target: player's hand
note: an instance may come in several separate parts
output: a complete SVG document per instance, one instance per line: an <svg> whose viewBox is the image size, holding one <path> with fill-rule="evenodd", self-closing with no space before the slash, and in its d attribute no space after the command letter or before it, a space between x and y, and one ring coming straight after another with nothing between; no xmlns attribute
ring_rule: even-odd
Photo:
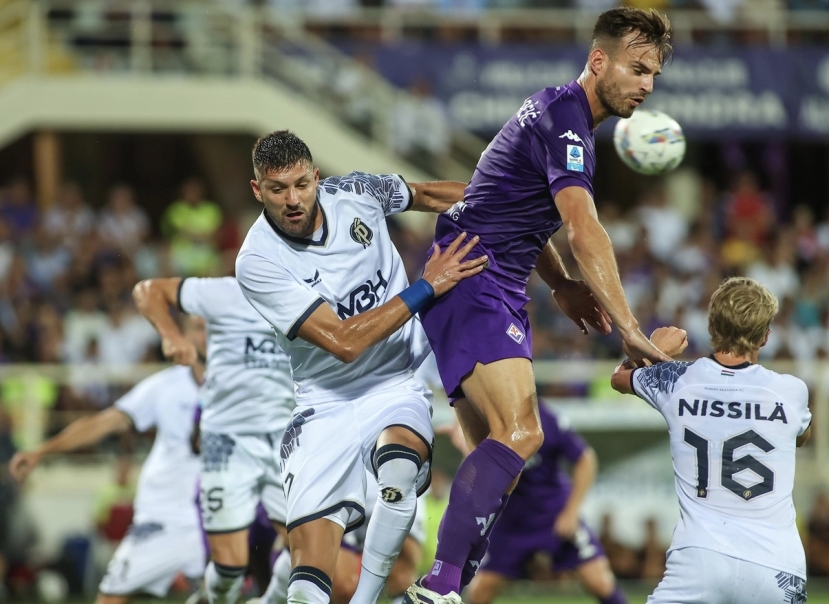
<svg viewBox="0 0 829 604"><path fill-rule="evenodd" d="M177 364L187 366L192 366L197 361L198 357L196 349L192 343L182 336L172 338L166 337L162 339L162 352L166 358Z"/></svg>
<svg viewBox="0 0 829 604"><path fill-rule="evenodd" d="M40 459L40 455L35 452L17 452L9 462L9 471L13 478L20 483L24 482L30 473L39 463Z"/></svg>
<svg viewBox="0 0 829 604"><path fill-rule="evenodd" d="M482 256L471 260L463 261L479 241L478 235L471 238L466 244L461 247L461 243L467 238L466 233L462 233L442 251L436 243L432 255L426 264L422 278L426 280L432 287L436 297L444 295L464 279L480 273L488 264L488 256Z"/></svg>
<svg viewBox="0 0 829 604"><path fill-rule="evenodd" d="M584 335L588 335L588 325L600 333L607 334L611 332L611 318L592 293L584 281L580 280L567 279L553 292L553 296L560 309L577 325Z"/></svg>
<svg viewBox="0 0 829 604"><path fill-rule="evenodd" d="M658 328L651 334L650 339L653 344L662 351L669 356L674 357L682 353L688 347L687 333L685 330L672 326L667 327L662 327Z"/></svg>
<svg viewBox="0 0 829 604"><path fill-rule="evenodd" d="M575 534L580 525L580 520L577 511L571 511L566 508L559 515L556 520L553 529L553 533L564 540L571 541L575 536Z"/></svg>
<svg viewBox="0 0 829 604"><path fill-rule="evenodd" d="M653 343L637 328L637 329L622 333L623 345L623 352L631 359L637 361L646 359L652 363L655 363L672 360L670 356L666 354Z"/></svg>

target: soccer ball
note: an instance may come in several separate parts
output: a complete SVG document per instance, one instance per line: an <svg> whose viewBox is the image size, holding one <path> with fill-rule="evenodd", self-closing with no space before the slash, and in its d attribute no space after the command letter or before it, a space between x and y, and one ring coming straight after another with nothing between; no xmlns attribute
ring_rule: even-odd
<svg viewBox="0 0 829 604"><path fill-rule="evenodd" d="M682 129L676 121L663 112L656 110L639 109L628 119L620 119L615 126L614 135L614 147L624 163L637 172L648 175L660 174L676 168L683 159L686 148L686 141Z"/></svg>

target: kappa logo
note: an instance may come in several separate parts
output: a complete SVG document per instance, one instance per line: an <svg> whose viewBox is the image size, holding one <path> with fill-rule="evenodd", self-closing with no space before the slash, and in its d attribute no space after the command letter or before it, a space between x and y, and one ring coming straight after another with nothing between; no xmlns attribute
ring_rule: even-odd
<svg viewBox="0 0 829 604"><path fill-rule="evenodd" d="M557 138L566 138L569 140L576 142L583 143L582 139L580 138L578 134L574 133L571 129L566 132Z"/></svg>
<svg viewBox="0 0 829 604"><path fill-rule="evenodd" d="M521 344L525 338L525 334L512 322L506 332L508 336L512 338L516 343Z"/></svg>
<svg viewBox="0 0 829 604"><path fill-rule="evenodd" d="M308 279L303 279L304 282L309 284L312 288L313 287L321 282L321 278L318 270L315 270L315 273L313 277Z"/></svg>
<svg viewBox="0 0 829 604"><path fill-rule="evenodd" d="M476 517L476 521L477 525L482 526L480 534L483 537L492 523L495 517L495 513L491 513L488 517Z"/></svg>
<svg viewBox="0 0 829 604"><path fill-rule="evenodd" d="M371 229L361 221L361 218L355 218L350 228L350 237L356 242L362 245L365 250L371 243L373 238L373 233Z"/></svg>

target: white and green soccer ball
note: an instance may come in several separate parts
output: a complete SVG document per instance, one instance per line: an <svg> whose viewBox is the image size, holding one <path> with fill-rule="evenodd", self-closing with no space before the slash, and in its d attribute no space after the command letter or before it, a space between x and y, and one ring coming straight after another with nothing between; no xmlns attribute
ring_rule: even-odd
<svg viewBox="0 0 829 604"><path fill-rule="evenodd" d="M685 136L679 124L672 118L663 112L657 110L639 109L629 119L620 119L615 126L614 135L614 146L619 156L625 164L637 172L648 175L655 175L670 171L677 167L683 159L686 148Z"/></svg>

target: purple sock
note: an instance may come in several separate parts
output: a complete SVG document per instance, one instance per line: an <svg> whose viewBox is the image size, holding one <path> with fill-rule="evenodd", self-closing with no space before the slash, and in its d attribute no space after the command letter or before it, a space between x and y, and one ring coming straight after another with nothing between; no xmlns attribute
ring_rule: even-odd
<svg viewBox="0 0 829 604"><path fill-rule="evenodd" d="M468 559L474 544L485 537L498 511L507 488L520 473L525 462L519 455L498 441L486 439L463 461L452 483L448 505L440 525L435 563L430 574L424 579L423 586L444 596L453 591L459 594L462 571Z"/></svg>
<svg viewBox="0 0 829 604"><path fill-rule="evenodd" d="M495 514L495 516L484 536L474 543L462 572L460 588L462 590L466 588L471 582L477 572L489 546L489 537L499 517L505 508L509 499L509 494L505 494L502 498L501 503Z"/></svg>
<svg viewBox="0 0 829 604"><path fill-rule="evenodd" d="M624 593L617 585L611 595L605 598L599 600L600 604L628 604L628 601Z"/></svg>

